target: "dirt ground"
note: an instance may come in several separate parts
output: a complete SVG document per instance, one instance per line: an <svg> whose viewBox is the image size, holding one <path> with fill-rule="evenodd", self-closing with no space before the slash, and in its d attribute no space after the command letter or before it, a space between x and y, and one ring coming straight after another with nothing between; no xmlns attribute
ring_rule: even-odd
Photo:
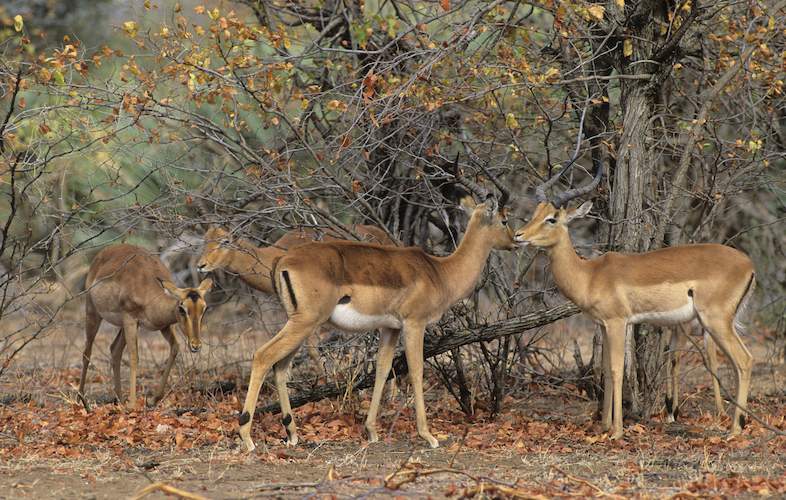
<svg viewBox="0 0 786 500"><path fill-rule="evenodd" d="M530 496L648 496L746 494L786 494L786 442L753 423L741 438L725 441L727 419L715 420L707 414L691 414L684 423L665 425L659 422L627 425L625 438L619 442L608 442L588 419L592 405L575 401L568 403L557 396L537 401L515 401L514 408L493 422L457 423L441 416L432 417L432 427L443 443L437 450L426 449L413 433L411 412L401 412L401 422L383 443L369 445L359 436L310 440L291 450L281 444L277 435L252 454L242 453L232 432L213 443L199 446L177 445L178 438L165 433L159 436L164 445L150 447L140 444L68 445L62 438L42 446L25 446L8 433L11 408L3 410L2 455L0 486L6 497L97 498L129 497L158 481L207 498L298 497L314 494L344 497L386 495L446 497L469 492L480 485L493 495L496 487ZM783 404L783 398L755 398L756 410ZM258 442L263 441L264 425L256 425L253 433ZM297 412L299 421L309 421L309 406ZM32 445L41 434L22 437L23 444ZM352 434L358 434L362 415L356 414ZM231 419L221 418L231 428L236 428ZM111 418L127 413L119 408ZM785 429L782 413L778 425ZM392 415L382 420L389 425ZM470 430L458 433L463 425Z"/></svg>
<svg viewBox="0 0 786 500"><path fill-rule="evenodd" d="M747 339L757 360L750 406L755 417L741 436L727 441L728 416L714 417L709 378L696 356L687 361L680 421L667 425L659 415L647 422L626 421L625 438L610 442L593 419L596 406L569 384L544 386L531 383L505 401L504 413L493 419L481 411L471 423L435 382L427 388L428 412L432 431L442 444L439 449L429 450L414 432L414 414L406 390L384 402L379 426L385 442L369 445L361 435L369 396L366 391L341 400L308 404L294 412L302 443L291 449L282 444L283 431L277 415L256 415L252 435L259 448L252 454L241 452L237 435L237 411L245 394L242 379L248 364L240 359L265 336L234 337L236 358L226 357L226 343L210 337L199 359L183 354L171 377L172 390L160 405L132 412L108 402L110 390L108 346L113 335L109 328L99 336L86 392L94 403L89 413L75 400L82 336L79 325L66 322L47 341L25 353L15 371L0 384L0 497L103 498L132 497L158 482L206 498L293 497L464 496L539 498L601 496L624 497L690 497L786 495L786 439L768 428L786 431L786 367L774 361L765 338ZM151 393L158 381L158 374L167 353L165 341L152 334L141 342L141 393ZM269 384L260 398L260 406L276 399ZM128 367L124 365L123 382L127 392ZM724 366L722 380L733 379ZM164 498L160 490L150 497Z"/></svg>

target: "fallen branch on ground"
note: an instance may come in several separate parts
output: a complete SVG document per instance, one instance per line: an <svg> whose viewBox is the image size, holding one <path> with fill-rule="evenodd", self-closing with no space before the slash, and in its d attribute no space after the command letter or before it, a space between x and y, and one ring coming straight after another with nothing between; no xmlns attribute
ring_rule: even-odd
<svg viewBox="0 0 786 500"><path fill-rule="evenodd" d="M475 476L464 471L450 468L439 468L435 469L401 469L385 477L385 488L392 491L400 489L405 484L412 483L423 477L438 474L452 474L462 476L474 481L474 485L469 486L463 491L462 498L468 498L478 496L485 497L495 493L503 497L525 500L544 500L548 497L541 495L533 495L511 484L507 484L490 478Z"/></svg>
<svg viewBox="0 0 786 500"><path fill-rule="evenodd" d="M514 318L479 327L475 330L467 330L438 337L427 335L424 344L424 360L431 358L449 351L454 348L473 343L493 340L543 326L578 313L580 309L572 303L564 303L550 309L539 311ZM324 384L316 387L310 391L297 395L291 399L291 407L296 408L322 399L338 397L348 393L347 382L337 384ZM373 387L375 377L372 370L364 376L355 380L351 387L352 391ZM393 364L393 371L398 377L406 374L408 370L404 353L400 351L394 359ZM279 403L274 403L260 409L261 412L280 413Z"/></svg>
<svg viewBox="0 0 786 500"><path fill-rule="evenodd" d="M168 495L173 495L179 498L182 498L190 500L207 500L207 498L199 495L188 492L161 482L156 482L144 488L131 498L134 500L138 500L156 491L160 491Z"/></svg>

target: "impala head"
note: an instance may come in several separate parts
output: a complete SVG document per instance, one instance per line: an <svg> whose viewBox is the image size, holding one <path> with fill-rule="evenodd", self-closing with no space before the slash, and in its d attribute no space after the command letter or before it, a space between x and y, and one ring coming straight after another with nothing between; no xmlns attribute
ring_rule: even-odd
<svg viewBox="0 0 786 500"><path fill-rule="evenodd" d="M567 225L573 220L586 216L592 207L592 202L588 201L576 209L557 208L550 202L542 202L538 204L529 222L515 233L515 240L519 247L530 245L542 248L548 248L556 245L559 241L567 236Z"/></svg>
<svg viewBox="0 0 786 500"><path fill-rule="evenodd" d="M471 215L467 230L472 228L476 231L482 241L488 241L494 249L503 250L512 250L517 247L513 231L509 226L507 214L505 209L494 195L489 194L483 203L476 204L472 197L468 196L461 200L461 204Z"/></svg>
<svg viewBox="0 0 786 500"><path fill-rule="evenodd" d="M207 305L204 298L206 293L211 289L213 283L211 279L207 278L201 282L197 288L179 288L170 281L159 279L159 282L166 294L177 300L177 321L182 333L186 338L189 348L193 352L198 352L201 348L200 332L203 318Z"/></svg>
<svg viewBox="0 0 786 500"><path fill-rule="evenodd" d="M478 163L484 172L499 190L501 194L498 198L473 181L462 176L458 171L458 154L451 167L453 175L458 182L468 189L470 193L466 193L462 189L455 192L464 194L459 201L461 206L471 214L468 229L473 228L479 235L481 240L490 242L494 249L512 250L516 248L513 231L509 226L505 205L509 199L509 191L482 164ZM475 194L478 199L485 200L481 203L477 203L471 193Z"/></svg>
<svg viewBox="0 0 786 500"><path fill-rule="evenodd" d="M204 248L197 264L198 271L206 273L225 266L229 260L230 254L230 246L232 242L232 238L230 233L224 229L215 226L211 226L204 235Z"/></svg>
<svg viewBox="0 0 786 500"><path fill-rule="evenodd" d="M595 189L599 184L603 174L603 163L596 160L596 172L593 180L584 186L568 190L556 195L550 200L546 195L546 190L554 185L559 179L567 173L574 163L578 154L578 150L572 159L559 172L537 187L535 191L538 204L528 223L517 231L515 235L515 241L520 246L532 245L537 247L546 248L552 247L568 235L567 225L573 220L584 217L588 214L593 205L590 201L586 202L576 209L569 209L564 206L571 200L588 193Z"/></svg>

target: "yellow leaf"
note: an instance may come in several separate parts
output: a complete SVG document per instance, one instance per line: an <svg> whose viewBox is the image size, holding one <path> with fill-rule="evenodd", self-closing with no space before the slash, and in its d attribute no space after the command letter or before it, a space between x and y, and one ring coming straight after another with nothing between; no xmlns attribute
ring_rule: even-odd
<svg viewBox="0 0 786 500"><path fill-rule="evenodd" d="M348 108L347 104L335 99L330 101L327 104L327 108L330 110L334 111L343 112L347 110Z"/></svg>
<svg viewBox="0 0 786 500"><path fill-rule="evenodd" d="M519 124L516 119L515 115L512 113L507 113L506 116L505 123L506 121L506 126L511 129L515 129L519 128Z"/></svg>
<svg viewBox="0 0 786 500"><path fill-rule="evenodd" d="M134 37L136 36L138 30L138 26L136 22L134 21L127 21L123 23L123 29L127 32L129 36Z"/></svg>
<svg viewBox="0 0 786 500"><path fill-rule="evenodd" d="M53 76L55 81L58 85L64 85L65 83L64 77L62 73L59 69L58 69L53 72Z"/></svg>
<svg viewBox="0 0 786 500"><path fill-rule="evenodd" d="M620 10L624 10L625 2L624 0L615 0L615 3Z"/></svg>
<svg viewBox="0 0 786 500"><path fill-rule="evenodd" d="M624 40L623 49L623 53L625 57L629 57L633 55L633 47L632 42L629 38Z"/></svg>
<svg viewBox="0 0 786 500"><path fill-rule="evenodd" d="M559 77L560 73L558 69L553 67L550 67L543 76L543 80L546 81L551 81L555 80Z"/></svg>
<svg viewBox="0 0 786 500"><path fill-rule="evenodd" d="M20 32L22 31L24 24L23 17L20 15L16 15L14 18L14 27L15 31Z"/></svg>
<svg viewBox="0 0 786 500"><path fill-rule="evenodd" d="M220 12L218 8L214 8L213 10L209 11L208 10L208 15L211 20L215 20L219 18L220 14Z"/></svg>
<svg viewBox="0 0 786 500"><path fill-rule="evenodd" d="M42 83L46 84L47 83L51 80L51 72L46 68L41 68L41 69L38 74L40 79Z"/></svg>
<svg viewBox="0 0 786 500"><path fill-rule="evenodd" d="M605 7L603 5L595 4L588 7L587 10L591 16L596 20L599 21L603 20L605 11Z"/></svg>

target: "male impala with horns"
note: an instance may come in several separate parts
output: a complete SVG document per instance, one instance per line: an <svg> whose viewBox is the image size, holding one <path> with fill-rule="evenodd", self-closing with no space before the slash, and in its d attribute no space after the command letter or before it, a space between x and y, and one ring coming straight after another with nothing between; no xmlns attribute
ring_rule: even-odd
<svg viewBox="0 0 786 500"><path fill-rule="evenodd" d="M755 274L752 262L746 254L730 247L718 244L699 244L678 246L637 254L610 252L590 260L578 256L571 242L567 227L571 221L586 216L592 207L592 202L586 202L576 209L565 207L568 202L592 191L599 183L603 173L603 165L598 161L593 181L581 188L572 189L548 199L545 192L573 165L575 158L560 172L535 190L539 203L528 223L516 232L515 239L520 246L530 245L544 249L550 258L555 281L560 291L604 328L603 352L604 394L602 418L603 430L612 432L611 437L615 440L623 435L622 418L622 389L626 335L631 325L641 323L672 325L697 320L731 361L738 380L736 402L730 435L739 434L743 425L752 367L752 357L740 338L740 316L754 288Z"/></svg>

